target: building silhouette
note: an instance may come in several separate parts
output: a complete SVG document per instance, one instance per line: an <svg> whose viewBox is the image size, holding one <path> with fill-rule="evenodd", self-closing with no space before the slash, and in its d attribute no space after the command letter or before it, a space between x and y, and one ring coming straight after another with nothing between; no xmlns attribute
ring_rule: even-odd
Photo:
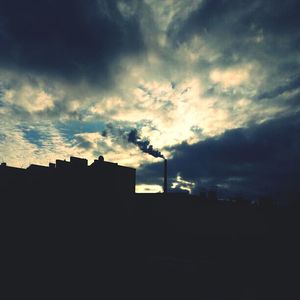
<svg viewBox="0 0 300 300"><path fill-rule="evenodd" d="M101 156L90 165L86 159L71 156L70 161L62 160L58 160L54 163L49 163L49 166L45 166L32 164L26 169L8 166L3 162L0 167L0 185L2 197L13 198L20 200L26 198L26 199L63 200L68 200L72 201L79 200L83 201L92 198L103 199L106 197L127 197L134 194L135 190L135 169L118 165L117 163L106 162L102 156Z"/></svg>

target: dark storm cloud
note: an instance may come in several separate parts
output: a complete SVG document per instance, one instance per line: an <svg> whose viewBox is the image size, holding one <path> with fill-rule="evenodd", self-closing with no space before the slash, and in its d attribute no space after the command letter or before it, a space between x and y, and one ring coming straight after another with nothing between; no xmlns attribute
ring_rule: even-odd
<svg viewBox="0 0 300 300"><path fill-rule="evenodd" d="M289 88L296 83L298 87L300 74L299 70L300 26L300 2L296 0L261 0L251 1L229 0L206 0L179 26L172 24L169 28L169 36L175 46L191 39L196 35L201 37L213 54L218 54L213 62L207 62L204 57L198 63L201 68L209 71L214 68L228 67L250 63L255 63L260 69L260 73L266 76L257 88L257 98L268 96L284 91L283 88Z"/></svg>
<svg viewBox="0 0 300 300"><path fill-rule="evenodd" d="M48 75L50 74L72 80L83 77L89 80L108 79L111 64L122 55L139 52L143 46L142 38L137 20L133 17L129 18L124 18L117 8L116 1L92 0L51 0L47 1L31 0L0 1L0 68L16 68Z"/></svg>
<svg viewBox="0 0 300 300"><path fill-rule="evenodd" d="M290 91L292 91L300 87L300 76L289 82L285 85L281 86L279 86L270 91L261 94L255 99L262 100L260 99L273 98L279 96L285 92Z"/></svg>
<svg viewBox="0 0 300 300"><path fill-rule="evenodd" d="M298 29L300 25L300 21L299 17L300 13L300 2L296 0L289 0L285 1L273 0L244 1L234 0L205 0L199 9L192 13L177 33L178 40L189 38L195 34L200 33L207 37L210 37L212 42L220 45L228 56L228 60L233 59L233 55L240 51L248 53L254 50L256 55L261 51L270 51L285 50L300 44L300 35ZM254 44L250 38L255 36L260 33L264 35L265 41L261 44Z"/></svg>
<svg viewBox="0 0 300 300"><path fill-rule="evenodd" d="M170 177L175 177L178 171L184 180L203 181L208 179L211 184L227 184L230 192L234 193L238 191L249 197L267 195L284 200L290 199L300 195L300 188L298 182L298 178L300 178L300 112L287 118L276 119L248 128L243 128L226 131L223 135L203 141L193 145L189 145L185 143L173 148L175 154L173 159L169 160L169 169ZM160 164L155 164L151 166L147 166L141 171L139 180L149 181L150 178L154 178L155 183L161 175L161 168Z"/></svg>

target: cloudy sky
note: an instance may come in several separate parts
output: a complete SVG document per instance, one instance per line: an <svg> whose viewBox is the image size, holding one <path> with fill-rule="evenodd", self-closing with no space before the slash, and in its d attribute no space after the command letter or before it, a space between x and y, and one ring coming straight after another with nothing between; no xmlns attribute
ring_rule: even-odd
<svg viewBox="0 0 300 300"><path fill-rule="evenodd" d="M88 158L90 162L101 154L105 159L137 168L137 191L160 191L162 181L162 160L141 151L149 149L160 152L169 159L170 188L189 190L195 192L200 188L218 187L221 193L258 196L267 194L281 198L300 194L297 179L300 173L300 0L127 0L9 0L0 2L0 159L11 165L26 167L31 163L45 164L74 155Z"/></svg>

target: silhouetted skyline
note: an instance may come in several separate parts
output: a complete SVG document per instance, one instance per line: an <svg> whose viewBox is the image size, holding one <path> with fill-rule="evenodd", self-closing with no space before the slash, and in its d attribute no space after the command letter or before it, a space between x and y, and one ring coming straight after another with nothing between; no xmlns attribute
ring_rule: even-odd
<svg viewBox="0 0 300 300"><path fill-rule="evenodd" d="M267 199L263 199L254 205L240 198L220 202L214 190L201 190L198 196L185 193L170 193L164 188L165 193L135 193L135 169L105 161L102 155L89 164L85 158L72 157L68 160L57 160L47 166L33 164L25 169L0 164L0 173L1 241L1 270L4 275L5 286L16 286L10 289L10 295L21 295L44 294L92 295L98 297L109 295L114 298L127 297L134 299L158 299L168 297L216 299L253 299L262 300L269 296L273 299L291 299L297 290L295 275L298 252L299 204L283 207L277 206ZM168 162L164 159L164 174Z"/></svg>
<svg viewBox="0 0 300 300"><path fill-rule="evenodd" d="M199 184L197 192L191 194L189 190L180 189L170 186L168 179L168 161L164 158L161 163L162 167L161 193L156 193L149 191L146 193L137 193L136 188L136 170L133 168L121 166L116 163L105 161L103 156L99 156L93 163L89 164L87 159L71 156L69 161L56 159L55 163L50 162L48 166L33 164L26 168L21 168L10 166L3 162L0 166L0 188L3 198L12 199L39 197L49 200L77 199L79 202L81 197L88 199L93 198L102 197L110 199L115 196L133 199L135 195L139 196L141 200L150 198L157 199L163 195L164 200L178 197L190 201L194 200L213 205L217 202L227 204L252 206L276 206L283 203L290 205L296 203L294 197L289 198L290 194L286 194L284 199L280 202L266 194L253 200L247 195L236 194L228 192L226 196L215 186L205 187L207 186ZM51 190L54 186L56 190L60 190L59 194ZM49 194L44 192L48 190Z"/></svg>

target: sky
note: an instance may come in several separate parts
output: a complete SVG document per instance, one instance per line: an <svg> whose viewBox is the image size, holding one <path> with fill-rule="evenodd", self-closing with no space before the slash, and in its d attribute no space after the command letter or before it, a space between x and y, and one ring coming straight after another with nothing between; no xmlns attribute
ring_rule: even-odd
<svg viewBox="0 0 300 300"><path fill-rule="evenodd" d="M296 0L163 0L26 0L0 1L0 160L8 164L25 168L33 163L46 165L58 159L67 159L71 156L85 157L91 162L101 154L106 160L137 168L137 192L157 192L162 190L163 156L168 159L170 189L197 192L201 189L215 188L224 198L239 195L251 199L268 196L284 201L300 196L300 189L297 179L300 175L300 2Z"/></svg>

